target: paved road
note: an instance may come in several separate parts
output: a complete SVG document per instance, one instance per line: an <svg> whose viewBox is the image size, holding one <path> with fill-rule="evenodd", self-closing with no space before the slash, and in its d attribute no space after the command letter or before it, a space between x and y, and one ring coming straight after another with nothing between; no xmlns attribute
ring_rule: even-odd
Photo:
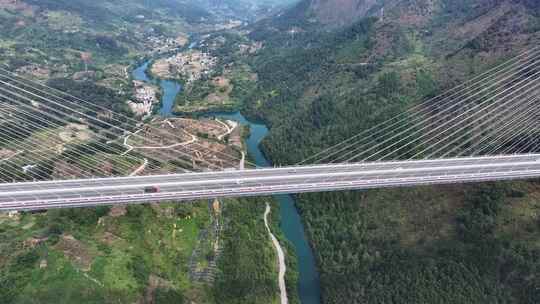
<svg viewBox="0 0 540 304"><path fill-rule="evenodd" d="M360 189L452 183L499 180L540 177L540 154L523 155L414 161L366 163L343 165L327 165L262 169L152 176L147 176L26 183L0 184L0 210L27 210L105 205L177 200L188 200L219 197L251 196ZM159 193L144 193L144 188L150 186L159 186Z"/></svg>

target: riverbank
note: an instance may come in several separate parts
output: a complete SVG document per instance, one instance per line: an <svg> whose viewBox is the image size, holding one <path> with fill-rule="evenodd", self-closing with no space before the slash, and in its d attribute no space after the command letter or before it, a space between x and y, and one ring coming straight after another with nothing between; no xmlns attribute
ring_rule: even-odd
<svg viewBox="0 0 540 304"><path fill-rule="evenodd" d="M150 78L147 73L148 68L151 62L150 58L149 60L143 61L143 63L132 71L132 75L135 80L141 81L145 82L149 84L157 85L161 88L161 93L159 98L159 102L157 105L159 108L158 114L161 116L168 117L172 115L173 110L175 102L176 96L182 91L183 87L179 82L172 80L164 80L160 79Z"/></svg>
<svg viewBox="0 0 540 304"><path fill-rule="evenodd" d="M297 289L300 300L302 304L320 304L320 282L312 250L307 240L301 218L295 206L293 198L289 195L273 196L279 202L280 210L280 227L287 240L291 243L294 248L297 257L298 279ZM249 127L250 133L246 141L247 150L249 155L257 166L262 167L268 167L272 165L260 148L260 144L269 131L266 125L247 120L240 112L233 112L231 113L211 113L207 116L214 116L219 119L232 120L239 122L241 125Z"/></svg>
<svg viewBox="0 0 540 304"><path fill-rule="evenodd" d="M298 274L298 280L297 289L301 304L320 304L320 284L314 257L310 246L306 238L302 221L294 204L292 197L287 195L281 195L273 197L279 202L280 210L280 227L285 237L292 245L297 256ZM248 154L257 166L262 167L269 167L271 164L264 155L260 148L261 141L265 138L269 131L266 125L247 120L240 112L232 112L226 113L221 112L217 113L210 113L205 116L214 116L219 119L236 121L241 125L249 127L250 133L246 141L246 146ZM163 98L172 98L172 102L165 101L161 102L162 106L159 112L162 116L169 116L173 115L172 110L174 103L174 99L180 90L176 91L176 86L162 86L163 92ZM138 74L133 76L140 76L141 80L155 81L148 78L145 69L136 68ZM163 80L159 83L170 82L170 80ZM148 62L145 62L146 66L148 69Z"/></svg>

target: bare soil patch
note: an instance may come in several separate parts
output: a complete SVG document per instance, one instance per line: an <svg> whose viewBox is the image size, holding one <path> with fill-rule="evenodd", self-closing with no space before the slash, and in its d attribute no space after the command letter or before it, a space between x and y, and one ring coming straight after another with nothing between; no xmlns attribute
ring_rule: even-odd
<svg viewBox="0 0 540 304"><path fill-rule="evenodd" d="M75 265L79 268L84 271L90 271L91 265L93 259L89 249L88 249L86 245L81 242L71 235L62 235L57 245L56 244L56 249L62 251L67 258Z"/></svg>

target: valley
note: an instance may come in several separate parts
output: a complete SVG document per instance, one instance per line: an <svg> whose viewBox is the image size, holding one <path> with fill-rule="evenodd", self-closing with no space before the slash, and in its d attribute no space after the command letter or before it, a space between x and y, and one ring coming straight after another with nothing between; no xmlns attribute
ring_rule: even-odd
<svg viewBox="0 0 540 304"><path fill-rule="evenodd" d="M80 110L81 100L71 97L52 100L65 102L74 118L61 122L43 108L48 102L21 92L0 91L2 127L7 130L36 121L41 125L39 132L10 132L0 136L0 166L13 168L3 181L74 178L78 176L137 175L295 165L360 133L377 146L397 136L389 131L362 133L428 99L420 110L435 114L444 110L437 102L437 96L526 50L535 50L540 40L540 7L536 1L429 0L271 1L167 1L68 1L0 0L0 23L6 28L0 35L0 82L12 82L9 70L98 105ZM0 214L0 302L5 303L302 303L536 303L540 301L539 185L537 180L309 194L285 196L59 210L40 213ZM423 157L428 145L420 131L406 138L419 145L403 145L401 153L389 153L380 159ZM465 104L449 113L456 118L471 105ZM12 115L13 108L22 107L33 114ZM93 116L113 126L102 128ZM96 163L101 165L91 172L85 168ZM523 119L521 125L532 125L535 121ZM536 130L522 136L539 137ZM414 121L405 119L403 129Z"/></svg>

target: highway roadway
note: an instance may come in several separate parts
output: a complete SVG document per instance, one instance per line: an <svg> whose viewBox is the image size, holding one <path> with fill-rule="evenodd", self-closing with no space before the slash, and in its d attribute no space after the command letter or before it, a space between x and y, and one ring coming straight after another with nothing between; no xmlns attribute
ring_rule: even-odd
<svg viewBox="0 0 540 304"><path fill-rule="evenodd" d="M461 158L417 161L382 162L271 168L215 172L93 179L0 184L0 211L23 210L34 210L58 208L85 207L104 205L168 201L182 201L220 197L256 196L297 193L412 186L532 178L540 177L540 154ZM160 188L158 193L145 193L145 188L154 186Z"/></svg>

